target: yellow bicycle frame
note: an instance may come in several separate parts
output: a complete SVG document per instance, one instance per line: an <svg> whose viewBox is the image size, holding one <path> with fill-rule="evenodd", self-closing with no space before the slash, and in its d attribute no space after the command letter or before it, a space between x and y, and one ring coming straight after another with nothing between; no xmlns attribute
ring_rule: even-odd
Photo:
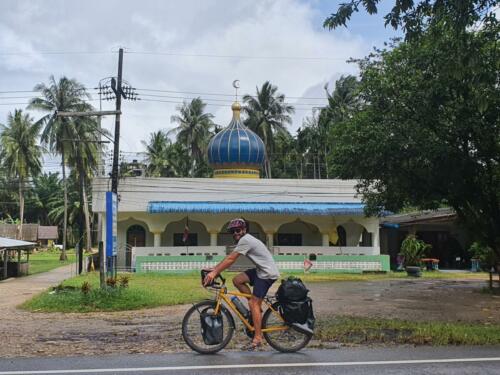
<svg viewBox="0 0 500 375"><path fill-rule="evenodd" d="M223 300L229 308L233 311L246 327L248 330L253 331L255 330L253 326L249 322L238 310L234 304L228 296L233 296L249 298L253 295L239 292L228 292L226 287L217 290L216 301L215 314L219 313ZM281 325L279 326L275 326L262 329L262 332L284 331L289 329L289 327L285 325ZM285 321L281 316L278 311L277 312L265 298L263 301L272 312L278 316L283 323Z"/></svg>

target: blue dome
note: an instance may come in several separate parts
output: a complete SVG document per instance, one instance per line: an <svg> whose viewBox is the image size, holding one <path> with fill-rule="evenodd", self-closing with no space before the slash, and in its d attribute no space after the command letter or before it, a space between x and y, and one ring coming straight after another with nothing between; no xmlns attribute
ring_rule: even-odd
<svg viewBox="0 0 500 375"><path fill-rule="evenodd" d="M248 167L259 170L265 159L265 147L263 142L259 136L242 124L239 115L240 107L238 103L232 105L233 111L233 118L228 127L224 129L213 137L210 142L208 148L208 152L209 164L213 167Z"/></svg>

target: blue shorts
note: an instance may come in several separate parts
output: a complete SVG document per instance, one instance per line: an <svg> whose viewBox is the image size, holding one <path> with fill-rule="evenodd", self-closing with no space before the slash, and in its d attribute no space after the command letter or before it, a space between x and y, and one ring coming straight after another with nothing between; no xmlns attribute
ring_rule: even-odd
<svg viewBox="0 0 500 375"><path fill-rule="evenodd" d="M253 286L253 290L252 294L256 297L261 299L265 297L268 291L271 286L276 280L272 279L262 279L257 276L257 273L255 268L251 269L246 269L245 273L248 277L250 281L250 285Z"/></svg>

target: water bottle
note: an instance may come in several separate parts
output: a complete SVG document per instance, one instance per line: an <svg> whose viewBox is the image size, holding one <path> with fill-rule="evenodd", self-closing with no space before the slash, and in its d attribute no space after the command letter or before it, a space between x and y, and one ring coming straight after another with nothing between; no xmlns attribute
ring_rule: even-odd
<svg viewBox="0 0 500 375"><path fill-rule="evenodd" d="M249 313L249 311L243 303L243 302L239 300L237 296L232 296L231 299L232 302L235 306L238 311L242 316L247 317Z"/></svg>

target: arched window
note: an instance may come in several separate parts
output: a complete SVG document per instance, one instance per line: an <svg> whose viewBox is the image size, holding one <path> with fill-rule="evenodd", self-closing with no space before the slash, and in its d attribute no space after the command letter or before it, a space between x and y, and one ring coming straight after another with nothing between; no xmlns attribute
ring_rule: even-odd
<svg viewBox="0 0 500 375"><path fill-rule="evenodd" d="M336 246L346 246L347 242L346 230L345 229L343 226L339 225L337 228L338 240Z"/></svg>
<svg viewBox="0 0 500 375"><path fill-rule="evenodd" d="M127 230L127 245L129 245L135 247L144 247L146 244L146 233L144 228L140 225L131 225Z"/></svg>

